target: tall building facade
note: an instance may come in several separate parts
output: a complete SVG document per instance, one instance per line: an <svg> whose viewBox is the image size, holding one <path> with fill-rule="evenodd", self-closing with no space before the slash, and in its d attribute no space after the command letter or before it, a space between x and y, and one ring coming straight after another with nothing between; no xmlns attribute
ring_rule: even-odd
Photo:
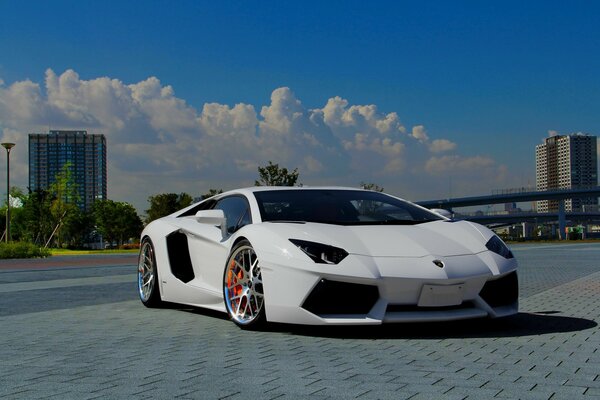
<svg viewBox="0 0 600 400"><path fill-rule="evenodd" d="M597 148L597 136L578 134L565 136L553 136L545 139L544 143L536 146L536 190L541 191L559 189L567 189L586 188L598 185ZM598 206L598 198L577 198L565 200L565 211L572 212L581 212L592 206ZM537 212L554 212L558 211L559 202L555 200L537 201Z"/></svg>
<svg viewBox="0 0 600 400"><path fill-rule="evenodd" d="M67 162L71 165L71 173L79 194L78 206L82 209L89 210L95 200L107 199L107 183L106 140L103 134L89 134L85 131L74 131L52 130L48 134L40 133L29 133L29 187L30 191L46 190L55 180L56 176Z"/></svg>

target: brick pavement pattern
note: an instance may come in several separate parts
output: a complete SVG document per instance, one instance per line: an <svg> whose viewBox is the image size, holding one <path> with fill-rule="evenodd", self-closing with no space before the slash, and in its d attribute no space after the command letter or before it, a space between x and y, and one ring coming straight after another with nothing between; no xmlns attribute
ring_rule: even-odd
<svg viewBox="0 0 600 400"><path fill-rule="evenodd" d="M575 245L521 246L512 247L521 265L520 315L502 320L478 320L448 323L386 325L379 327L310 327L275 325L262 332L241 331L221 314L188 308L146 309L137 298L134 261L116 259L113 266L97 263L89 267L43 267L43 261L34 269L20 269L14 263L0 271L0 399L135 399L140 398L173 399L278 398L357 399L600 399L600 245L579 244Z"/></svg>

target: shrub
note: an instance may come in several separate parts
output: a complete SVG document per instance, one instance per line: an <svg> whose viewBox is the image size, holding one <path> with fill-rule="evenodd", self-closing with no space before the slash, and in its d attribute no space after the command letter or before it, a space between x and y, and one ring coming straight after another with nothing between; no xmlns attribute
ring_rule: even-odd
<svg viewBox="0 0 600 400"><path fill-rule="evenodd" d="M140 247L140 243L131 243L129 244L125 244L118 246L118 249L122 250L126 250L139 249Z"/></svg>
<svg viewBox="0 0 600 400"><path fill-rule="evenodd" d="M46 248L41 248L34 244L27 242L11 242L7 243L3 242L0 242L0 259L23 258L29 258L46 257L50 256L50 250Z"/></svg>

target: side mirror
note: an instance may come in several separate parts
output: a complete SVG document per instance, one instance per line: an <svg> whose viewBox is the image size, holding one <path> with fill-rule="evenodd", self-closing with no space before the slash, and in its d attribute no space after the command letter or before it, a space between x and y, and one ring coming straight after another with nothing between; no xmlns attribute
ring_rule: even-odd
<svg viewBox="0 0 600 400"><path fill-rule="evenodd" d="M198 211L195 215L196 220L200 223L220 227L223 238L227 236L227 229L226 218L224 214L223 210L217 209L211 210L202 210Z"/></svg>

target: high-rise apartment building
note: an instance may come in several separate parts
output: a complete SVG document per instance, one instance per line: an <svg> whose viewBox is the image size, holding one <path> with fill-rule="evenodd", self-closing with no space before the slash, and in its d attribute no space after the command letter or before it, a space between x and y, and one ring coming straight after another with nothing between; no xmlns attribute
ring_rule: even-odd
<svg viewBox="0 0 600 400"><path fill-rule="evenodd" d="M107 198L107 181L106 140L103 134L89 134L85 131L71 131L53 130L49 134L37 133L29 133L29 187L30 191L45 190L55 181L56 176L67 162L71 165L71 173L80 197L78 205L81 209L89 210L94 201Z"/></svg>
<svg viewBox="0 0 600 400"><path fill-rule="evenodd" d="M597 136L578 134L565 136L553 136L545 139L544 143L536 146L536 189L540 191L558 189L567 189L586 188L598 185L597 152ZM586 206L598 206L598 198L578 198L565 200L565 211L576 212L585 211ZM554 200L537 201L537 212L558 212L558 201Z"/></svg>

